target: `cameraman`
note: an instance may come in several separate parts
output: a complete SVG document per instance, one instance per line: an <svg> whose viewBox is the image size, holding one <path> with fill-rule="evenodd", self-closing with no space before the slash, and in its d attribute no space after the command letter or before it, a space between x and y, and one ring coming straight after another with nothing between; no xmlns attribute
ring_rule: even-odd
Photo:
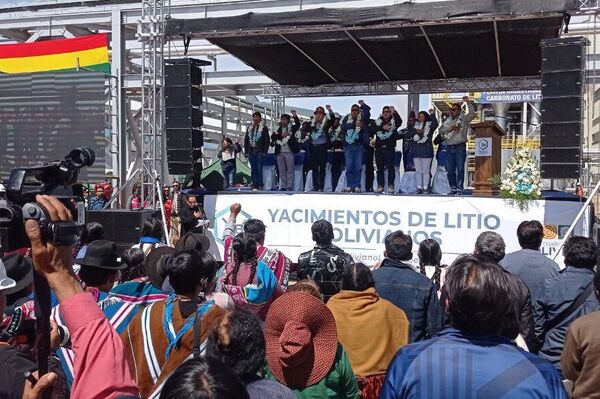
<svg viewBox="0 0 600 399"><path fill-rule="evenodd" d="M124 353L123 342L111 326L91 294L84 292L72 269L72 246L54 246L42 241L40 228L36 221L30 220L26 224L26 231L31 243L33 261L36 271L48 281L50 287L55 293L61 305L61 313L71 334L72 347L75 351L78 360L74 365L75 380L71 392L71 398L94 398L137 397L138 391L133 381ZM12 347L0 346L0 380L11 383L0 384L0 397L16 397L15 395L6 396L4 389L14 390L17 386L24 387L22 398L38 398L44 390L50 389L58 381L55 373L49 373L41 377L34 386L23 376L23 368L30 370L35 367L25 364L25 359L19 357ZM52 221L69 221L72 217L67 209L56 197L37 195L37 202L45 208ZM4 303L0 299L0 307Z"/></svg>
<svg viewBox="0 0 600 399"><path fill-rule="evenodd" d="M181 232L182 236L189 232L204 234L205 228L208 224L208 222L197 200L197 196L193 194L188 194L186 197L186 205L180 210L181 224Z"/></svg>

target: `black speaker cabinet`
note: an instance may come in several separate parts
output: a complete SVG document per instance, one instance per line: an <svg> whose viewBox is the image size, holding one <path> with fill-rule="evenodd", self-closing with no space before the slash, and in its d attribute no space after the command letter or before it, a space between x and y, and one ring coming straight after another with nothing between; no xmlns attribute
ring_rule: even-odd
<svg viewBox="0 0 600 399"><path fill-rule="evenodd" d="M541 140L541 151L540 156L542 177L551 179L558 178L566 178L577 179L580 175L582 136L583 100L586 47L589 41L582 37L563 38L542 40L541 44L542 52L542 68L541 72L542 92L541 112L542 116L542 123L540 132Z"/></svg>
<svg viewBox="0 0 600 399"><path fill-rule="evenodd" d="M166 131L167 148L172 149L185 149L190 150L199 148L203 146L203 132L198 129L169 129L169 127Z"/></svg>
<svg viewBox="0 0 600 399"><path fill-rule="evenodd" d="M200 182L206 190L211 191L219 191L225 189L225 178L219 171L213 171L203 178Z"/></svg>
<svg viewBox="0 0 600 399"><path fill-rule="evenodd" d="M111 210L87 211L86 216L86 222L97 222L103 225L105 232L105 239L117 243L118 245L125 244L134 244L139 242L141 230L146 220L150 219L156 212L156 210L142 210L138 211L122 210L117 210L109 209Z"/></svg>

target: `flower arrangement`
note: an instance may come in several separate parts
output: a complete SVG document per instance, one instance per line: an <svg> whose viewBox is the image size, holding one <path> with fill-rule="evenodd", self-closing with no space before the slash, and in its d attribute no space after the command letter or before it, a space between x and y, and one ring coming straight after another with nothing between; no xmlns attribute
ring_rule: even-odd
<svg viewBox="0 0 600 399"><path fill-rule="evenodd" d="M503 198L514 201L521 211L528 209L530 201L539 199L541 195L541 183L540 172L534 159L529 149L522 148L516 150L509 162L503 175L496 178L492 185L499 186Z"/></svg>

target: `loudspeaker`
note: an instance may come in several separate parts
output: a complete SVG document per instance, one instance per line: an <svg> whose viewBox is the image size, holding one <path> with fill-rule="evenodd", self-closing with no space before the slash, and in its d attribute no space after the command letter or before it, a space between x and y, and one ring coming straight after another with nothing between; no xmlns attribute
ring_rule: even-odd
<svg viewBox="0 0 600 399"><path fill-rule="evenodd" d="M145 222L155 214L157 210L145 210L137 211L110 209L111 210L87 211L86 216L86 222L98 222L104 227L106 240L113 241L119 245L124 244L134 244L139 242L141 230Z"/></svg>
<svg viewBox="0 0 600 399"><path fill-rule="evenodd" d="M211 191L222 191L225 187L225 178L220 172L215 170L211 172L203 179L200 182L206 190Z"/></svg>
<svg viewBox="0 0 600 399"><path fill-rule="evenodd" d="M183 174L188 175L199 168L193 165L200 160L202 155L200 149L203 145L202 128L203 122L203 113L200 108L202 104L202 67L211 63L190 58L178 59L165 60L165 78L164 97L165 101L167 162L170 174Z"/></svg>
<svg viewBox="0 0 600 399"><path fill-rule="evenodd" d="M542 52L542 91L541 114L542 118L541 133L541 150L540 154L542 178L553 179L577 179L580 175L580 170L582 138L583 96L586 47L588 43L588 39L581 37L568 37L564 38L542 40L541 44Z"/></svg>

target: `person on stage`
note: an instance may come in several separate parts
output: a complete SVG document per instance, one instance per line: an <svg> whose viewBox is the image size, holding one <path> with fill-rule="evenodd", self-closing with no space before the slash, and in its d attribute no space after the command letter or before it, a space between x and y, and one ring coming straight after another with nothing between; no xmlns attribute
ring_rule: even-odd
<svg viewBox="0 0 600 399"><path fill-rule="evenodd" d="M341 116L339 113L334 113L334 122L330 130L331 145L328 151L331 156L330 158L331 168L331 182L332 192L336 192L336 190L342 171L345 167L344 162L345 162L344 149L345 144L343 139L340 135L339 128L340 128Z"/></svg>
<svg viewBox="0 0 600 399"><path fill-rule="evenodd" d="M432 109L430 112L420 111L417 117L417 121L414 126L415 131L413 137L406 137L405 139L414 140L413 151L414 163L416 172L417 188L417 194L421 194L425 192L429 192L429 185L431 177L431 165L433 157L433 150L432 137L439 124Z"/></svg>
<svg viewBox="0 0 600 399"><path fill-rule="evenodd" d="M464 182L466 155L466 144L470 129L470 125L475 116L475 108L473 102L469 100L469 96L464 96L462 102L467 104L468 113L463 115L461 104L457 103L453 104L451 108L450 115L443 123L439 130L441 136L447 147L446 169L451 190L449 195L460 195L464 188Z"/></svg>
<svg viewBox="0 0 600 399"><path fill-rule="evenodd" d="M417 118L414 111L411 111L407 119L407 124L406 128L400 130L400 135L403 139L402 146L402 160L404 168L400 183L399 193L414 194L417 192L416 177L416 173L414 163L414 148L416 144L415 141L406 139L408 137L412 138L416 134L415 125Z"/></svg>
<svg viewBox="0 0 600 399"><path fill-rule="evenodd" d="M385 180L384 169L387 169L388 183L388 193L394 194L395 168L394 163L396 142L400 137L397 130L402 124L402 119L393 106L386 106L382 108L382 113L373 126L372 129L374 136L370 143L375 145L375 157L377 169L377 179L378 187L376 192L381 194L384 190Z"/></svg>
<svg viewBox="0 0 600 399"><path fill-rule="evenodd" d="M280 191L293 191L294 187L294 173L295 169L294 162L294 155L300 151L300 144L296 134L301 125L299 119L295 110L291 110L292 117L288 114L282 114L277 132L271 136L271 146L275 147L275 155L277 158L277 162L279 173L279 187ZM294 124L289 123L293 117Z"/></svg>
<svg viewBox="0 0 600 399"><path fill-rule="evenodd" d="M261 190L264 188L263 179L263 164L264 158L268 150L270 143L270 138L269 131L262 120L262 116L260 112L254 112L252 115L252 124L247 128L244 140L244 153L250 164L251 168L251 188L257 190Z"/></svg>
<svg viewBox="0 0 600 399"><path fill-rule="evenodd" d="M329 132L334 120L334 115L330 105L326 105L328 112L327 116L324 108L320 106L315 109L313 118L308 129L310 136L309 140L310 144L310 156L312 167L312 172L313 186L312 191L323 191L325 179L327 158L327 151L330 141Z"/></svg>
<svg viewBox="0 0 600 399"><path fill-rule="evenodd" d="M358 104L352 105L350 114L346 115L343 119L338 129L339 135L342 139L344 143L344 151L346 170L346 175L347 185L344 192L361 192L361 183L362 167L364 147L368 145L368 137L367 124L370 117L370 108L363 100L359 100Z"/></svg>
<svg viewBox="0 0 600 399"><path fill-rule="evenodd" d="M218 152L217 157L221 160L221 164L222 172L225 178L226 182L226 188L233 185L236 172L236 157L238 153L242 151L241 146L237 140L234 145L233 141L228 137L224 137L222 144L222 149Z"/></svg>

